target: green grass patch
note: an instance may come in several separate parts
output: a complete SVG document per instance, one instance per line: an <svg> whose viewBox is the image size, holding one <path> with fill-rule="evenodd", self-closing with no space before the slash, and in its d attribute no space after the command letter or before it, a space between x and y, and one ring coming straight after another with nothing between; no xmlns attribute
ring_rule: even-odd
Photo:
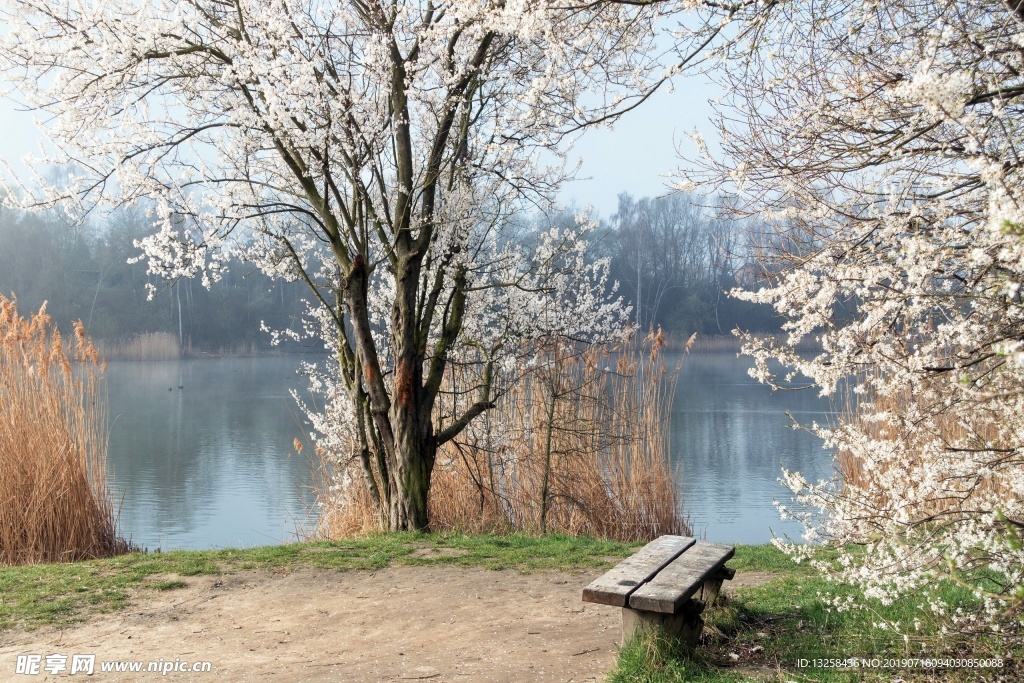
<svg viewBox="0 0 1024 683"><path fill-rule="evenodd" d="M647 634L633 640L620 650L616 667L608 674L607 683L678 683L696 681L713 681L720 683L751 680L742 671L723 669L703 655L701 650L689 651L676 639Z"/></svg>
<svg viewBox="0 0 1024 683"><path fill-rule="evenodd" d="M731 567L742 572L752 571L812 575L817 572L807 564L797 564L779 549L771 545L741 545L736 547L736 554L727 564Z"/></svg>
<svg viewBox="0 0 1024 683"><path fill-rule="evenodd" d="M310 567L328 570L375 570L390 566L417 565L449 565L523 571L597 569L605 568L631 553L637 545L564 536L533 537L523 536L469 536L458 534L390 534L336 542L316 542L252 548L122 555L113 558L72 563L0 568L0 630L70 623L92 614L126 607L134 591L179 589L188 584L180 578L228 573L244 570Z"/></svg>
<svg viewBox="0 0 1024 683"><path fill-rule="evenodd" d="M609 683L674 683L684 681L704 681L715 683L756 680L784 683L794 682L849 683L856 681L945 681L1018 680L1017 664L1024 652L1006 652L1006 645L992 637L976 636L970 639L942 637L943 622L924 609L924 598L905 598L887 606L866 598L855 588L831 583L808 566L795 563L771 546L740 546L729 565L742 572L771 572L775 577L763 585L739 589L735 595L705 612L706 627L700 648L691 652L669 639L646 636L630 643L621 651L616 668L609 674ZM1003 658L1005 668L981 670L964 668L929 671L902 666L896 662L910 658ZM943 586L939 594L949 604L970 609L977 604L970 592L951 584ZM890 667L846 669L823 665L850 658L896 663ZM870 608L838 611L827 607L825 596L852 598L854 604ZM916 619L919 626L902 633L893 624L913 624Z"/></svg>

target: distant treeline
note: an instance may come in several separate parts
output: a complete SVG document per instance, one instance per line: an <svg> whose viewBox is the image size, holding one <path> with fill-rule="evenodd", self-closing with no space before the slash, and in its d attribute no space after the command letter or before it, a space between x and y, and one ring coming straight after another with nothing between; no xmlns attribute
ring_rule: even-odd
<svg viewBox="0 0 1024 683"><path fill-rule="evenodd" d="M227 352L269 347L269 336L259 330L262 320L272 329L287 327L299 313L307 291L303 284L273 281L247 264L236 263L207 291L196 278L171 282L147 273L146 263L128 263L140 253L133 243L154 231L153 222L137 209L119 210L103 223L70 224L55 213L31 214L0 208L0 292L17 295L19 310L34 311L47 301L47 310L62 330L70 329L71 322L80 319L102 348L118 349L151 339L153 334L194 352ZM147 282L158 288L153 300L147 300Z"/></svg>
<svg viewBox="0 0 1024 683"><path fill-rule="evenodd" d="M675 338L687 339L695 332L701 337L728 335L736 328L759 333L779 332L779 321L768 307L731 298L726 293L738 285L754 285L763 271L753 263L753 242L763 238L763 226L754 226L718 217L713 209L699 205L687 194L636 200L628 194L619 194L618 209L606 226L600 247L601 255L611 258L613 278L619 282L619 291L633 306L633 318L643 329L660 326Z"/></svg>
<svg viewBox="0 0 1024 683"><path fill-rule="evenodd" d="M142 346L160 346L159 356L176 355L174 347L195 353L269 349L269 336L260 331L261 320L271 329L295 327L308 291L303 283L276 282L245 263L235 263L207 290L196 278L170 281L148 274L145 262L129 263L140 252L133 244L156 229L142 209L120 209L102 221L74 224L55 213L31 214L0 208L0 292L17 295L20 310L35 311L46 301L48 312L62 329L69 329L72 321L82 319L89 333L114 355L134 357ZM685 195L636 200L623 193L616 214L603 223L593 246L593 258L609 257L619 293L633 305L633 318L641 327L660 326L674 336L685 338L695 332L702 336L727 334L734 328L773 333L778 327L768 308L731 299L724 293L737 285L748 266L743 256L743 230L735 223L718 220ZM513 234L528 245L540 220L522 220ZM157 286L154 300L147 300L147 282ZM311 341L306 349L292 342L289 350L318 350ZM571 212L554 220L573 220Z"/></svg>

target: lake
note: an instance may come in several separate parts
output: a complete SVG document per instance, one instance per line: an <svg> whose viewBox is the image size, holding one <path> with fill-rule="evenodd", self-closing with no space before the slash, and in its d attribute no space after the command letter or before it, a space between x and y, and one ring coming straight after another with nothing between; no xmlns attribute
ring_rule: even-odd
<svg viewBox="0 0 1024 683"><path fill-rule="evenodd" d="M301 416L288 390L306 384L295 372L300 360L294 356L110 363L108 369L108 404L111 422L109 461L111 482L119 502L122 533L136 543L152 549L237 547L273 544L294 539L296 528L309 528L314 501L309 460L294 454L292 439L302 435ZM822 476L830 469L830 457L812 435L791 429L787 411L801 421L824 420L828 405L811 392L772 392L746 376L747 363L731 354L694 354L684 357L672 417L672 452L681 473L686 505L696 532L721 543L763 543L774 533L799 535L799 526L780 521L772 500L789 497L778 481L781 466L803 471L809 478Z"/></svg>
<svg viewBox="0 0 1024 683"><path fill-rule="evenodd" d="M296 526L304 524L314 501L308 458L295 457L292 440L303 433L299 412L288 390L305 384L296 374L298 357L260 357L138 362L111 362L108 366L108 410L112 424L108 455L109 476L120 504L121 533L150 548L203 548L275 544L293 538Z"/></svg>
<svg viewBox="0 0 1024 683"><path fill-rule="evenodd" d="M831 455L823 449L821 441L804 430L796 429L787 413L800 423L827 423L831 414L829 402L819 397L816 390L797 389L772 391L747 375L750 362L731 353L690 354L683 359L672 414L671 439L673 460L680 468L685 501L695 533L717 542L738 543L765 543L773 534L799 539L802 528L798 523L781 521L774 500L791 501L789 491L778 482L782 467L802 472L810 482L831 477Z"/></svg>

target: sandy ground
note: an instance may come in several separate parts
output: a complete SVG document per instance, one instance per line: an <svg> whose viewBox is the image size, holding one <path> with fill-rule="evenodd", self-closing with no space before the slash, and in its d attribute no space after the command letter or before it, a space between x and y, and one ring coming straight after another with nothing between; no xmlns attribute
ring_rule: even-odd
<svg viewBox="0 0 1024 683"><path fill-rule="evenodd" d="M0 634L0 680L207 681L344 681L348 683L415 680L435 681L560 682L600 681L614 664L620 632L620 609L581 602L581 589L601 572L570 574L548 572L529 574L438 566L390 568L371 573L298 569L288 572L242 572L221 577L187 577L187 587L168 591L142 590L133 597L133 606L62 630L48 629ZM15 675L18 654L56 654L72 654L96 654L96 668L94 676L61 674ZM155 661L212 662L210 673L101 673L102 661ZM740 575L731 588L763 581L760 576Z"/></svg>

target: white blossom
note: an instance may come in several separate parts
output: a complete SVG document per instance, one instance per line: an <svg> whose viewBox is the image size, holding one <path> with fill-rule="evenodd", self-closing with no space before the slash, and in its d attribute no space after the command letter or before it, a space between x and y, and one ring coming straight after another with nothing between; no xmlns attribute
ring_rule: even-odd
<svg viewBox="0 0 1024 683"><path fill-rule="evenodd" d="M853 0L790 3L762 27L741 69L719 71L729 94L722 103L723 158L695 173L710 188L727 187L741 194L735 206L772 224L759 242L770 277L758 291L735 291L740 298L770 304L785 320L786 344L748 338L745 349L756 360L752 375L769 384L801 373L823 393L847 404L847 413L832 425L810 427L836 455L836 478L815 483L794 472L784 472L782 481L799 499L782 513L804 522L806 542L836 544L841 551L837 563L818 563L884 603L922 590L934 612L964 626L980 619L994 631L1009 614L1018 619L1024 568L1021 530L1024 523L1024 370L1018 361L1024 339L1024 311L1019 290L1024 274L1024 61L1016 18L1000 2L876 3ZM980 598L980 613L947 605L930 593L937 577L953 577L971 584ZM821 340L819 352L797 352L793 346L805 339ZM814 557L808 546L779 542L796 557ZM977 572L984 567L1001 576L999 585L984 583ZM783 363L783 377L775 374L772 360Z"/></svg>

